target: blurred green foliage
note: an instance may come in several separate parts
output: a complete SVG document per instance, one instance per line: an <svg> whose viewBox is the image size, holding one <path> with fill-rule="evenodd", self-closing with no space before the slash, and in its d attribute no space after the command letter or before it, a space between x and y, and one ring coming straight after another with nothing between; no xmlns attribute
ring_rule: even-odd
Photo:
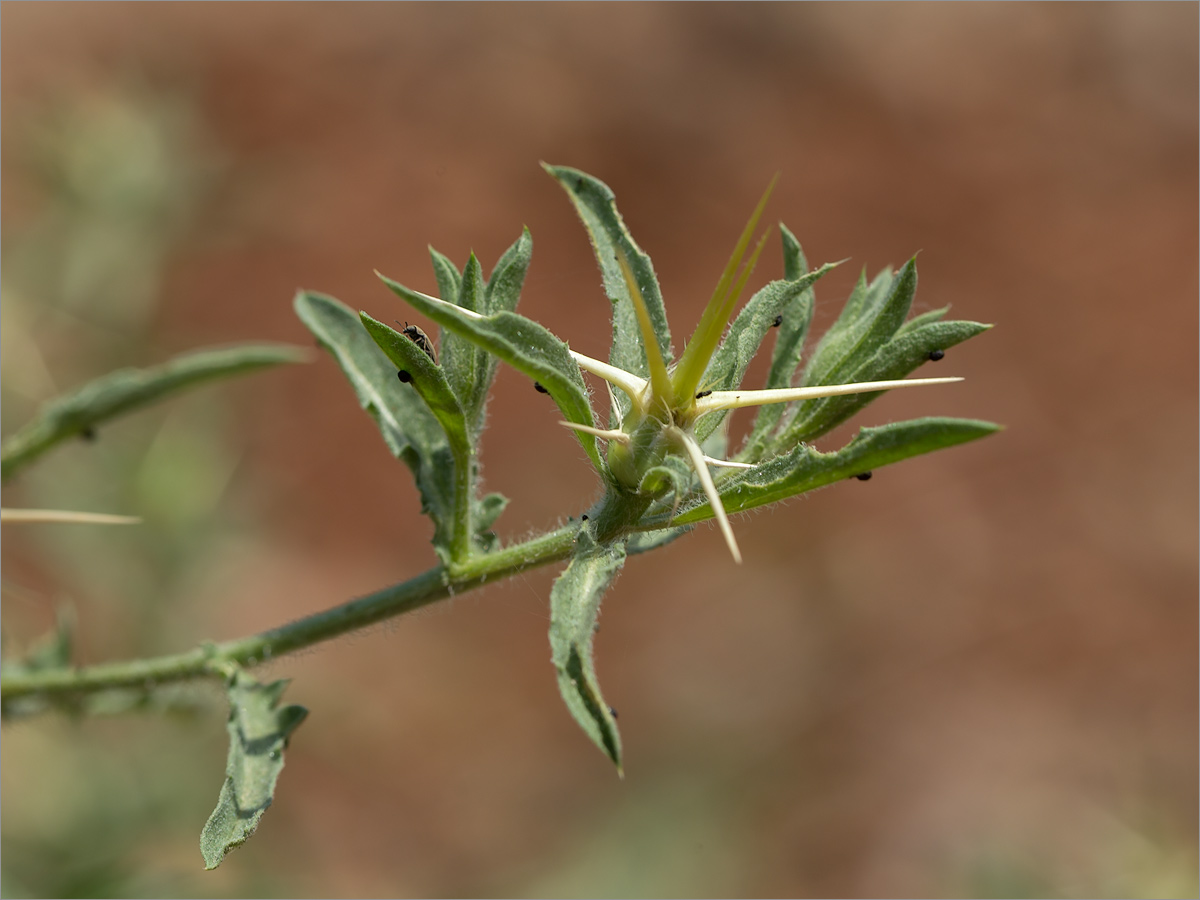
<svg viewBox="0 0 1200 900"><path fill-rule="evenodd" d="M189 98L124 84L41 105L7 135L16 189L6 208L3 239L2 378L4 434L11 435L50 397L115 368L159 363L169 352L156 343L156 324L165 301L164 275L185 239L196 237L201 198L223 171L218 151ZM4 487L5 506L119 511L144 518L146 524L129 530L82 527L33 527L5 532L4 647L6 656L18 656L53 626L57 607L74 607L88 638L84 656L120 657L174 645L181 598L204 573L217 547L247 527L245 511L229 501L241 453L230 427L227 392L194 392L124 419L91 441L75 440ZM218 882L203 880L196 852L181 860L174 847L193 848L197 821L211 805L213 778L219 778L224 749L212 725L169 716L110 723L103 719L69 720L54 716L5 726L3 865L0 889L4 896L200 896L290 893L275 882L259 882L251 866ZM219 695L195 686L174 709L202 710L206 720L225 716ZM25 580L54 583L53 597ZM203 772L205 777L179 779L180 771Z"/></svg>

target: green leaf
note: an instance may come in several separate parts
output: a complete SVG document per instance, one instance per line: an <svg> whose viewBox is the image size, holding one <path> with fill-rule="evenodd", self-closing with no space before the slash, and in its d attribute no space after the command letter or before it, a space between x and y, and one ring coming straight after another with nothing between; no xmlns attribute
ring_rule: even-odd
<svg viewBox="0 0 1200 900"><path fill-rule="evenodd" d="M5 441L0 449L0 477L6 480L58 443L73 437L90 435L93 429L110 419L211 380L237 375L274 365L307 361L309 356L302 348L280 344L242 344L190 352L176 357L161 365L142 369L128 368L108 373L45 404L34 419Z"/></svg>
<svg viewBox="0 0 1200 900"><path fill-rule="evenodd" d="M438 344L439 363L445 371L447 378L456 394L460 398L467 393L466 385L473 371L473 356L476 348L444 329L440 329ZM462 275L451 260L430 246L429 250L440 298L450 303L459 304L462 287Z"/></svg>
<svg viewBox="0 0 1200 900"><path fill-rule="evenodd" d="M509 247L496 264L488 280L485 291L485 311L490 314L502 311L514 312L517 306L531 259L532 249L532 239L528 228L524 228L521 237Z"/></svg>
<svg viewBox="0 0 1200 900"><path fill-rule="evenodd" d="M423 295L381 275L381 280L401 298L448 330L466 338L541 384L548 392L568 421L594 427L594 420L587 393L578 365L571 356L567 345L540 324L517 314L504 311L482 318L474 318L457 307ZM593 436L576 431L576 436L599 473L606 472Z"/></svg>
<svg viewBox="0 0 1200 900"><path fill-rule="evenodd" d="M661 293L650 259L635 242L625 226L610 188L598 179L572 168L543 164L543 168L559 182L567 192L589 235L602 275L604 290L612 305L613 321L613 337L609 360L612 365L648 379L650 372L633 302L619 263L618 251L623 254L640 288L662 357L669 362L672 358L670 333ZM628 399L618 392L617 398L623 416L628 409Z"/></svg>
<svg viewBox="0 0 1200 900"><path fill-rule="evenodd" d="M469 340L443 327L440 346L441 364L448 380L474 432L490 385L487 376L489 356ZM480 313L484 312L484 286L480 264L472 252L463 273L457 297L450 300L459 307Z"/></svg>
<svg viewBox="0 0 1200 900"><path fill-rule="evenodd" d="M802 359L803 351L815 304L814 294L811 286L791 300L781 313L781 321L777 330L771 365L764 387L768 389L786 388L790 386ZM787 404L769 404L760 407L739 459L748 461L760 459L767 448L767 437L781 421L787 408ZM785 279L796 282L807 270L807 261L799 243L791 232L780 222L783 251Z"/></svg>
<svg viewBox="0 0 1200 900"><path fill-rule="evenodd" d="M473 526L475 530L475 539L478 546L486 552L499 548L499 539L492 530L495 523L508 504L508 498L499 493L491 493L476 501L473 519Z"/></svg>
<svg viewBox="0 0 1200 900"><path fill-rule="evenodd" d="M429 251L439 292L440 298L449 302L456 303L461 289L461 273L450 259L430 246Z"/></svg>
<svg viewBox="0 0 1200 900"><path fill-rule="evenodd" d="M939 321L948 313L950 308L948 305L941 308L928 311L913 317L905 322L897 332L896 335L898 337L924 325Z"/></svg>
<svg viewBox="0 0 1200 900"><path fill-rule="evenodd" d="M808 271L808 265L806 257L799 242L791 231L781 221L778 225L780 230L784 265L784 279L790 281L797 280Z"/></svg>
<svg viewBox="0 0 1200 900"><path fill-rule="evenodd" d="M849 478L907 458L981 438L998 430L999 426L983 421L947 418L925 418L862 429L849 444L835 452L822 453L805 444L798 445L792 452L764 463L754 469L734 474L718 482L718 489L728 515L796 496L819 487ZM705 501L679 514L671 524L676 525L695 523L713 517L711 506Z"/></svg>
<svg viewBox="0 0 1200 900"><path fill-rule="evenodd" d="M353 387L361 405L375 420L390 451L413 471L423 502L423 511L431 515L439 528L451 521L454 495L453 460L448 439L438 420L415 391L398 381L396 368L366 330L359 315L335 299L317 293L301 291L297 294L294 305L298 316L335 359Z"/></svg>
<svg viewBox="0 0 1200 900"><path fill-rule="evenodd" d="M592 647L601 599L625 561L626 552L622 543L598 544L583 530L579 536L573 558L552 588L550 638L553 662L557 672L559 689L572 715L595 744L609 756L620 772L622 768L620 739L614 714L602 697L593 667Z"/></svg>
<svg viewBox="0 0 1200 900"><path fill-rule="evenodd" d="M63 604L56 608L56 623L54 629L38 638L25 655L15 662L3 660L5 674L19 672L25 673L67 668L71 665L76 619L73 607Z"/></svg>
<svg viewBox="0 0 1200 900"><path fill-rule="evenodd" d="M701 386L707 390L734 390L739 387L748 367L774 323L775 319L794 306L796 300L803 304L803 295L820 278L836 266L827 264L818 269L792 281L783 280L771 282L757 292L734 320L724 341L714 355L702 379ZM714 431L725 416L725 411L708 415L697 421L695 431L697 438L702 440Z"/></svg>
<svg viewBox="0 0 1200 900"><path fill-rule="evenodd" d="M308 714L303 706L291 705L280 708L278 703L288 683L286 679L263 685L239 670L232 678L228 687L230 711L227 727L230 738L225 780L216 806L201 834L201 849L207 870L217 867L229 851L245 842L254 832L262 816L273 800L276 782L284 763L283 752L291 735Z"/></svg>
<svg viewBox="0 0 1200 900"><path fill-rule="evenodd" d="M440 424L453 450L465 458L471 457L471 443L467 434L463 410L449 384L443 368L432 361L416 343L401 333L361 311L359 317L367 332L398 371L408 372L408 388L415 390ZM399 380L393 377L389 381L389 389L396 390L391 383Z"/></svg>
<svg viewBox="0 0 1200 900"><path fill-rule="evenodd" d="M947 349L989 329L990 325L967 321L928 321L914 329L902 329L848 377L848 382L863 382L901 379L927 362L931 351ZM809 401L801 405L794 421L788 427L778 442L789 447L799 441L811 440L827 432L849 418L885 392L873 392L832 397Z"/></svg>
<svg viewBox="0 0 1200 900"><path fill-rule="evenodd" d="M501 257L494 268L490 279L485 284L478 260L472 252L461 277L448 258L431 249L431 255L442 299L474 312L485 314L515 310L532 254L532 240L527 228L522 235ZM484 407L496 372L497 359L467 339L443 326L440 343L442 367L451 386L462 406L470 434L476 438L482 429Z"/></svg>
<svg viewBox="0 0 1200 900"><path fill-rule="evenodd" d="M895 278L884 272L869 286L861 279L836 323L822 338L805 372L803 385L849 384L853 373L890 339L902 325L911 305L917 283L915 258L907 263Z"/></svg>
<svg viewBox="0 0 1200 900"><path fill-rule="evenodd" d="M433 543L440 558L448 564L456 552L466 549L465 543L470 527L468 520L471 510L474 457L473 443L467 432L467 424L460 404L449 384L443 369L431 360L428 354L410 338L363 312L360 319L367 332L396 368L406 376L408 382L395 385L390 389L401 392L414 390L439 422L448 441L453 469L443 467L429 476L437 478L438 497L450 497L453 510L450 516L440 515L434 517L436 525ZM450 522L462 516L464 521L459 527L465 544L461 547L452 546L455 528Z"/></svg>

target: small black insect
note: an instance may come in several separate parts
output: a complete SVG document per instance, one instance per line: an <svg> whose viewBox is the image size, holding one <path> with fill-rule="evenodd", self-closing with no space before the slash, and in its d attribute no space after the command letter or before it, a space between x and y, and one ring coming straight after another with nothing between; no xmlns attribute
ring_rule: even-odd
<svg viewBox="0 0 1200 900"><path fill-rule="evenodd" d="M781 326L784 317L780 314L775 317L773 321L772 326L777 328Z"/></svg>
<svg viewBox="0 0 1200 900"><path fill-rule="evenodd" d="M401 333L419 347L430 359L436 365L436 358L432 342L424 331L417 326L408 324L406 321L402 328ZM397 319L397 324L400 324Z"/></svg>
<svg viewBox="0 0 1200 900"><path fill-rule="evenodd" d="M867 481L871 479L873 473L869 470L852 476L856 479L860 481Z"/></svg>
<svg viewBox="0 0 1200 900"><path fill-rule="evenodd" d="M609 706L608 711L614 720L618 718L618 714L614 707Z"/></svg>
<svg viewBox="0 0 1200 900"><path fill-rule="evenodd" d="M582 190L584 183L584 179L581 177L577 177L575 184L576 190Z"/></svg>
<svg viewBox="0 0 1200 900"><path fill-rule="evenodd" d="M941 360L945 355L944 351L940 349L936 349L931 351L928 355L928 359L935 362Z"/></svg>
<svg viewBox="0 0 1200 900"><path fill-rule="evenodd" d="M96 440L97 434L94 428L90 426L87 426L79 431L80 436L83 440L91 442Z"/></svg>
<svg viewBox="0 0 1200 900"><path fill-rule="evenodd" d="M710 395L714 392L711 390L705 390L696 394L695 397L696 399L700 399Z"/></svg>
<svg viewBox="0 0 1200 900"><path fill-rule="evenodd" d="M397 374L398 378L401 383L409 383L412 381L412 377L410 373L406 370L399 370Z"/></svg>
<svg viewBox="0 0 1200 900"><path fill-rule="evenodd" d="M581 521L588 521L589 518L587 514L585 514L581 516Z"/></svg>
<svg viewBox="0 0 1200 900"><path fill-rule="evenodd" d="M540 382L534 381L534 389L540 393L547 394L549 393L548 389L543 386Z"/></svg>

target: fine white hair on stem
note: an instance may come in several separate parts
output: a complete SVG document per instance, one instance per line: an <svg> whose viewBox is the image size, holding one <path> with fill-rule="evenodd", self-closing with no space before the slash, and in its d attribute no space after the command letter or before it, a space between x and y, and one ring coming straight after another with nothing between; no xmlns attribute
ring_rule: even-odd
<svg viewBox="0 0 1200 900"><path fill-rule="evenodd" d="M696 401L695 410L698 415L721 409L731 409L818 398L919 386L950 383L962 381L962 377L944 377L940 378L911 379L866 382L838 385L827 385L764 390L734 391L716 391Z"/></svg>
<svg viewBox="0 0 1200 900"><path fill-rule="evenodd" d="M684 448L701 483L707 496L719 526L735 562L740 564L743 560L722 503L706 463L706 458L694 437L681 429L673 428L671 432Z"/></svg>

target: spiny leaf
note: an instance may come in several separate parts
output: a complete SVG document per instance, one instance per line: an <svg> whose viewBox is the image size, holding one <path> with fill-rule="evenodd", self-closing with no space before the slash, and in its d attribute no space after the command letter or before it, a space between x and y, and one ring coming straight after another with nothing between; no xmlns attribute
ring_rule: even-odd
<svg viewBox="0 0 1200 900"><path fill-rule="evenodd" d="M524 228L521 236L504 253L493 268L486 285L484 311L490 314L502 311L515 312L531 259L532 249L532 239L528 228Z"/></svg>
<svg viewBox="0 0 1200 900"><path fill-rule="evenodd" d="M828 264L795 280L782 280L769 283L755 294L734 321L724 341L713 357L699 386L708 390L733 390L739 387L749 365L778 316L792 307L794 302L820 278L836 266ZM711 414L697 421L695 431L698 438L702 440L716 429L723 418L724 414Z"/></svg>
<svg viewBox="0 0 1200 900"><path fill-rule="evenodd" d="M456 307L423 295L380 275L381 280L401 298L444 327L465 338L537 381L545 388L568 421L593 427L594 420L583 380L578 365L570 355L567 345L540 324L514 313L504 311L482 318L475 318ZM576 435L599 473L605 471L594 437L577 431Z"/></svg>
<svg viewBox="0 0 1200 900"><path fill-rule="evenodd" d="M443 354L442 363L446 376L462 406L472 433L477 434L482 422L482 414L491 382L489 369L493 367L493 360L487 353L461 335L443 327ZM485 288L480 264L473 253L469 257L462 276L457 304L461 308L485 314Z"/></svg>
<svg viewBox="0 0 1200 900"><path fill-rule="evenodd" d="M786 388L790 386L802 359L805 340L812 318L815 302L813 290L810 286L790 301L780 314L771 364L764 388L769 389ZM759 409L742 453L738 458L748 461L759 459L765 451L767 437L783 418L787 407L783 404L768 404ZM786 226L780 223L785 279L791 281L799 280L807 271L807 262L800 244Z"/></svg>
<svg viewBox="0 0 1200 900"><path fill-rule="evenodd" d="M524 229L520 238L501 256L487 282L483 280L481 266L472 252L465 269L461 275L449 259L430 248L441 299L480 314L515 310L532 254L532 240L528 229ZM443 327L440 340L440 362L449 383L462 407L470 436L477 438L482 428L484 407L496 372L496 358L478 347L469 340Z"/></svg>
<svg viewBox="0 0 1200 900"><path fill-rule="evenodd" d="M454 450L466 457L471 456L471 444L467 434L463 410L449 384L443 369L431 360L427 354L413 341L389 326L373 318L365 312L359 312L360 319L367 332L396 368L410 375L408 383L422 399L438 421Z"/></svg>
<svg viewBox="0 0 1200 900"><path fill-rule="evenodd" d="M297 314L322 345L329 350L350 382L362 406L375 420L390 451L412 469L423 500L423 510L431 515L439 528L451 521L453 498L453 461L446 433L418 394L397 381L396 368L365 329L359 315L335 299L321 294L301 291L294 300Z"/></svg>
<svg viewBox="0 0 1200 900"><path fill-rule="evenodd" d="M306 361L310 357L302 348L280 344L242 344L185 353L157 366L141 369L130 368L117 370L87 383L45 404L36 417L4 442L0 451L0 475L5 480L60 442L70 438L90 434L94 428L110 419L211 380L233 376L269 366Z"/></svg>
<svg viewBox="0 0 1200 900"><path fill-rule="evenodd" d="M570 712L592 741L609 756L620 772L622 767L620 738L614 714L604 701L595 675L592 657L592 645L602 597L625 561L626 553L622 543L598 544L585 532L580 532L574 557L552 588L550 638L553 662L557 672L559 689Z"/></svg>
<svg viewBox="0 0 1200 900"><path fill-rule="evenodd" d="M944 350L988 330L991 326L975 322L957 321L931 321L912 329L902 329L848 377L846 382L853 383L901 379L928 361L932 350ZM791 446L800 441L811 440L829 431L881 395L881 391L817 399L801 404L795 418L782 435L776 446Z"/></svg>
<svg viewBox="0 0 1200 900"><path fill-rule="evenodd" d="M454 392L460 399L468 393L473 370L476 347L443 328L439 332L438 349L438 359ZM450 259L430 246L429 251L440 298L455 305L460 302L463 281L462 274Z"/></svg>
<svg viewBox="0 0 1200 900"><path fill-rule="evenodd" d="M939 321L949 312L950 306L946 306L938 309L931 310L913 317L906 321L896 333L896 337L903 335L910 331L928 324Z"/></svg>
<svg viewBox="0 0 1200 900"><path fill-rule="evenodd" d="M201 849L207 870L217 867L229 851L245 842L254 832L262 816L273 800L276 782L284 763L283 752L291 735L308 714L303 706L291 705L280 708L278 703L288 683L286 679L263 685L239 670L231 679L228 689L230 711L227 727L230 739L225 778L216 807L201 833Z"/></svg>
<svg viewBox="0 0 1200 900"><path fill-rule="evenodd" d="M862 429L849 444L835 452L822 453L803 443L788 454L766 462L751 470L736 473L722 479L718 486L726 512L732 514L789 498L828 484L843 480L907 458L980 438L999 430L999 426L983 421L948 418L925 418ZM713 516L708 502L702 502L678 515L671 524L680 525L702 521Z"/></svg>
<svg viewBox="0 0 1200 900"><path fill-rule="evenodd" d="M618 263L617 251L623 253L639 285L662 357L666 360L672 360L670 333L660 289L650 259L634 241L616 207L614 195L610 188L598 179L572 168L543 164L543 168L559 182L567 192L589 235L602 275L604 290L612 305L613 319L613 337L609 360L612 365L648 379L650 373L633 303ZM628 399L618 394L618 402L623 416L629 409Z"/></svg>
<svg viewBox="0 0 1200 900"><path fill-rule="evenodd" d="M446 256L430 246L429 251L439 292L440 298L449 302L456 303L461 289L462 276L455 264Z"/></svg>
<svg viewBox="0 0 1200 900"><path fill-rule="evenodd" d="M904 266L895 278L881 276L871 287L861 279L838 320L821 340L805 372L803 385L841 384L850 382L850 376L896 333L907 315L917 286L915 257ZM889 289L885 296L882 290L886 285Z"/></svg>

